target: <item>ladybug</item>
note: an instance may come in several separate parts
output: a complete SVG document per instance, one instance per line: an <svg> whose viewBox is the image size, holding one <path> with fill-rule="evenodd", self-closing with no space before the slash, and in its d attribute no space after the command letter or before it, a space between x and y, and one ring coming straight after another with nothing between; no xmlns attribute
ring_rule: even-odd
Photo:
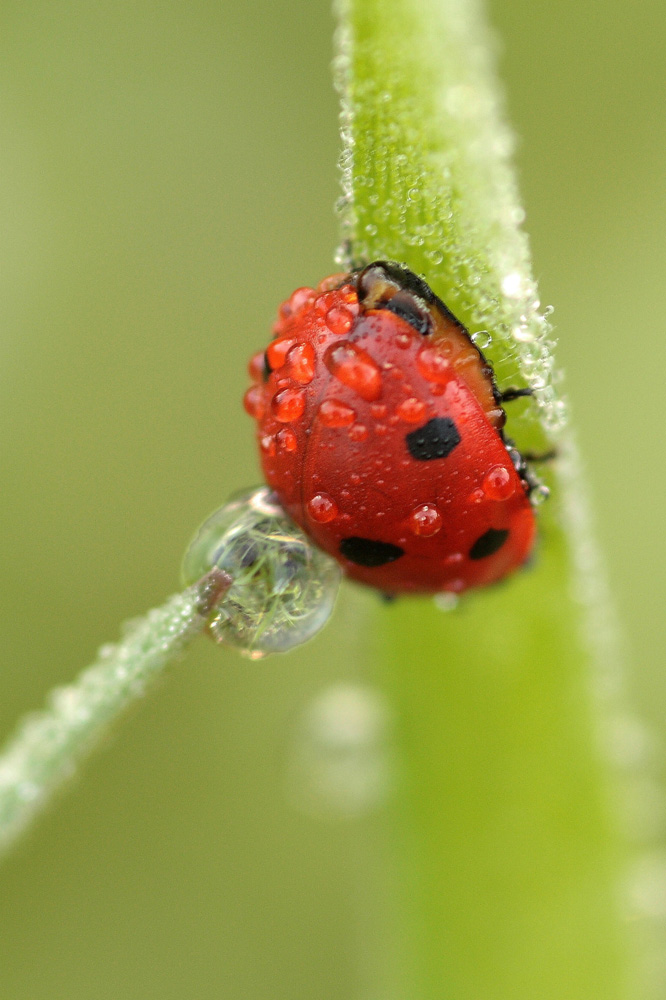
<svg viewBox="0 0 666 1000"><path fill-rule="evenodd" d="M356 270L324 279L316 289L300 288L281 306L269 348L251 358L250 371L254 383L244 397L245 408L256 420L263 473L286 511L320 547L339 560L347 576L391 595L402 593L460 592L499 581L525 563L535 542L535 517L529 494L535 487L524 458L504 436L504 402L530 393L529 389L498 390L492 368L461 323L421 278L397 262L377 261Z"/></svg>

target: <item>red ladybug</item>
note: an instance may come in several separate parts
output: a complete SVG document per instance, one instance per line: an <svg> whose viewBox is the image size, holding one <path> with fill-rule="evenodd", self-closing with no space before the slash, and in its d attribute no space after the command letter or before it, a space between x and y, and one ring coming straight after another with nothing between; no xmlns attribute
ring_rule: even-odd
<svg viewBox="0 0 666 1000"><path fill-rule="evenodd" d="M339 561L348 576L387 593L461 591L495 582L524 564L535 542L535 518L529 495L534 486L522 456L503 438L504 402L530 390L498 391L492 369L465 329L424 281L400 264L378 261L358 270L325 279L316 289L299 288L280 308L271 345L249 363L254 383L245 396L245 408L258 422L258 437L264 474L286 510L316 543Z"/></svg>

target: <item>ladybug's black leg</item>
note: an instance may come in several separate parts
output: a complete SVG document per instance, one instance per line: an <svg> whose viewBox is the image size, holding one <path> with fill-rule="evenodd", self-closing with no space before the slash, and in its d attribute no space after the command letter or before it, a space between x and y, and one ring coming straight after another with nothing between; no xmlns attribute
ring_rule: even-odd
<svg viewBox="0 0 666 1000"><path fill-rule="evenodd" d="M503 403L510 402L516 399L526 397L530 397L534 394L532 388L524 388L510 387L500 392L500 402Z"/></svg>
<svg viewBox="0 0 666 1000"><path fill-rule="evenodd" d="M537 453L531 452L526 452L522 454L524 460L529 463L536 463L549 462L558 457L557 449L554 448L546 452Z"/></svg>

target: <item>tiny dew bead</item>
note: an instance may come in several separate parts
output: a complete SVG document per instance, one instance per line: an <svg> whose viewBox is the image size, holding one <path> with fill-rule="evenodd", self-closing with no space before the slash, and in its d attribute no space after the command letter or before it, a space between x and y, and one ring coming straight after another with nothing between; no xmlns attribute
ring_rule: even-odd
<svg viewBox="0 0 666 1000"><path fill-rule="evenodd" d="M235 647L254 660L272 652L284 652L308 640L326 623L333 609L342 575L337 562L316 547L282 509L270 489L263 487L241 493L211 515L200 528L190 544L184 558L182 574L186 586L197 581L215 568L230 576L232 583L211 609L207 629L214 641Z"/></svg>

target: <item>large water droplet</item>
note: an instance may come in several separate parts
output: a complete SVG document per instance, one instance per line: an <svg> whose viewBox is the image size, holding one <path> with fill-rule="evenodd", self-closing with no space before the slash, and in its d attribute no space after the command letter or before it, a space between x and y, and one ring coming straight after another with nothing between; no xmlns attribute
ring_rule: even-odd
<svg viewBox="0 0 666 1000"><path fill-rule="evenodd" d="M293 422L301 417L305 408L305 394L303 390L287 388L276 393L273 398L271 406L274 414L277 419L282 422Z"/></svg>
<svg viewBox="0 0 666 1000"><path fill-rule="evenodd" d="M285 363L286 357L296 342L295 338L291 337L284 337L272 342L267 349L266 354L270 368L274 371L281 368Z"/></svg>
<svg viewBox="0 0 666 1000"><path fill-rule="evenodd" d="M285 651L308 640L325 624L333 608L341 576L338 564L313 544L276 503L275 495L265 487L241 494L214 513L201 527L189 547L183 565L183 578L186 585L196 582L213 569L218 569L232 580L231 586L217 599L210 612L207 631L216 641L238 647L245 655L256 658L271 652Z"/></svg>
<svg viewBox="0 0 666 1000"><path fill-rule="evenodd" d="M326 312L325 319L325 323L328 329L333 333L337 335L343 335L349 332L354 320L354 314L347 306L335 305Z"/></svg>
<svg viewBox="0 0 666 1000"><path fill-rule="evenodd" d="M381 370L377 364L366 351L349 341L344 341L330 346L324 357L324 361L328 369L336 378L366 401L375 401L380 397L382 390Z"/></svg>
<svg viewBox="0 0 666 1000"><path fill-rule="evenodd" d="M315 371L315 354L314 349L311 344L307 342L295 344L289 351L286 357L289 375L298 383L304 385L308 384L313 380Z"/></svg>

